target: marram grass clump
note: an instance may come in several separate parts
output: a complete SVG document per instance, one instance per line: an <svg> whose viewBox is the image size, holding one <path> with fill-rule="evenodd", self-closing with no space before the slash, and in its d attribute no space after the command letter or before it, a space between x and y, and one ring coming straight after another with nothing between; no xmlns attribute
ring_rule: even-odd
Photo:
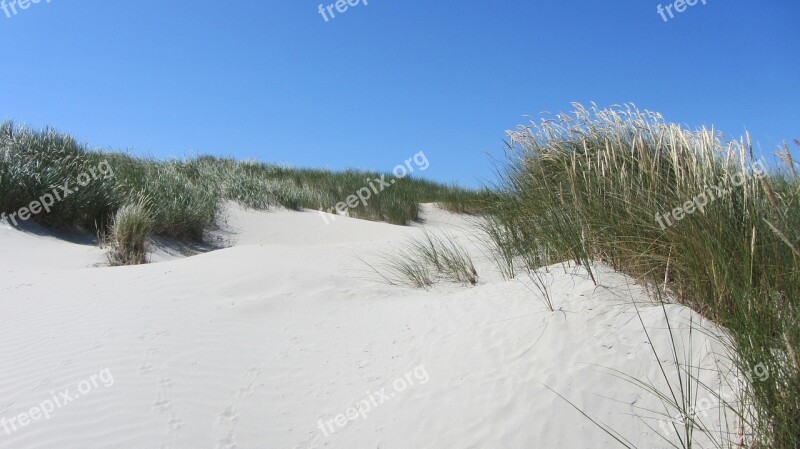
<svg viewBox="0 0 800 449"><path fill-rule="evenodd" d="M494 215L489 234L501 250L498 260L507 276L553 261L575 261L591 272L591 261L601 261L658 289L728 329L741 373L751 371L753 366L765 366L770 378L753 382L741 393L745 402L753 406L752 432L739 447L795 449L800 447L800 252L800 179L797 174L799 168L787 147L779 155L785 164L771 169L754 157L749 137L729 141L713 130L692 131L665 121L659 114L639 111L634 106L601 110L577 105L575 112L533 122L509 133L509 158L500 171L501 187L490 208Z"/></svg>
<svg viewBox="0 0 800 449"><path fill-rule="evenodd" d="M136 202L124 206L117 211L111 224L108 244L112 248L108 256L111 266L128 265L134 265L146 263L147 255L147 241L154 228L154 221L149 201L143 198Z"/></svg>

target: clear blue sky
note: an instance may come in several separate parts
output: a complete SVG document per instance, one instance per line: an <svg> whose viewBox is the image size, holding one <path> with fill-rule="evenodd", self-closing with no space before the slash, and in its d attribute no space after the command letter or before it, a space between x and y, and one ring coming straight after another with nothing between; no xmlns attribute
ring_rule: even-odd
<svg viewBox="0 0 800 449"><path fill-rule="evenodd" d="M770 151L783 140L800 137L800 1L707 0L664 22L656 7L667 0L561 1L504 0L478 1L369 0L326 22L318 11L319 0L135 1L83 0L42 0L8 18L0 9L0 117L37 127L51 125L95 146L162 157L199 153L257 159L291 165L338 168L353 167L387 170L423 149L431 162L425 177L471 185L491 175L491 162L484 152L501 153L504 131L526 121L525 115L571 110L570 102L596 102L602 106L629 101L691 127L714 125L731 135L749 129L763 149Z"/></svg>

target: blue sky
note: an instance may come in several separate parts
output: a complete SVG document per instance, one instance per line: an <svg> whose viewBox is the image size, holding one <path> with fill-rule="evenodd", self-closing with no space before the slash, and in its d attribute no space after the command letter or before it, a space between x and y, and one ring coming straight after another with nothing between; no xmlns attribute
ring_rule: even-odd
<svg viewBox="0 0 800 449"><path fill-rule="evenodd" d="M767 152L784 140L800 136L800 1L706 0L664 22L656 7L671 4L665 0L565 1L502 0L476 1L369 0L326 22L318 10L319 0L152 1L44 0L8 17L0 9L0 117L37 127L50 125L94 146L161 157L211 154L301 166L388 170L422 149L431 161L425 177L472 186L491 176L492 164L486 153L501 155L506 130L526 121L526 115L571 110L571 102L595 102L602 106L626 102L663 113L667 119L690 126L713 125L734 136L747 129Z"/></svg>

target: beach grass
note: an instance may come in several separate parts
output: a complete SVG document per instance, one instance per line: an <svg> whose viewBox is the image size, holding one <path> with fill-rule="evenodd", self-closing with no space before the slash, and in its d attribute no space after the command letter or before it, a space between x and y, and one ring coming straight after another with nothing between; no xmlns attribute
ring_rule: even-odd
<svg viewBox="0 0 800 449"><path fill-rule="evenodd" d="M483 234L494 250L496 264L506 280L524 274L532 279L545 306L554 311L543 266L570 261L584 267L593 279L592 263L600 261L664 294L660 299L682 303L727 329L732 360L742 374L760 366L770 375L749 381L738 393L751 410L739 412L748 417L747 432L738 442L718 442L721 447L799 449L800 441L800 167L786 147L778 156L778 164L756 160L749 136L731 140L712 129L691 130L665 121L661 115L627 106L602 109L575 104L575 111L531 123L509 133L507 159L498 168L498 185L478 191L407 177L347 212L352 217L403 225L421 220L419 203L436 203L453 212L483 215ZM52 227L80 226L103 236L112 249L108 259L115 265L145 263L147 239L153 235L200 242L215 225L226 201L234 201L250 209L330 210L385 173L350 170L339 172L318 169L296 168L207 156L167 161L93 150L62 133L47 129L39 131L6 123L0 126L0 212L15 213L57 187L90 171L102 173L31 220ZM391 283L427 288L442 280L474 286L479 278L468 252L451 236L425 233L372 268ZM688 402L676 395L675 407L684 412Z"/></svg>
<svg viewBox="0 0 800 449"><path fill-rule="evenodd" d="M797 175L798 166L787 149L780 153L781 165L772 165L755 160L749 135L731 141L713 130L692 131L665 121L660 114L638 110L632 105L609 109L587 108L576 104L574 112L533 122L509 133L508 160L499 168L500 186L495 202L489 206L494 218L488 235L501 250L498 260L507 275L518 272L517 264L531 270L555 261L575 261L591 272L591 261L601 261L663 291L673 300L686 305L729 330L738 370L749 373L756 366L765 366L770 374L766 381L756 380L740 392L753 408L753 430L744 447L797 449L800 445L800 257L800 180Z"/></svg>
<svg viewBox="0 0 800 449"><path fill-rule="evenodd" d="M426 289L441 281L456 283L469 286L478 284L478 274L471 256L456 236L446 233L435 233L425 230L421 236L411 238L400 248L380 254L378 263L364 262L387 283L394 285L403 285Z"/></svg>
<svg viewBox="0 0 800 449"><path fill-rule="evenodd" d="M234 201L248 208L260 210L282 207L293 210L333 210L377 178L393 179L389 173L348 170L337 172L322 169L292 168L252 161L244 161L206 156L166 161L139 157L117 152L96 151L53 129L35 130L8 122L0 125L0 212L15 213L67 182L74 188L83 174L103 171L103 176L92 176L90 181L52 204L46 213L31 214L28 220L52 227L80 227L106 236L112 226L118 231L121 225L115 222L132 214L131 204L142 198L148 198L145 208L153 223L146 227L151 235L198 242L205 240L207 231L215 227L225 201ZM472 211L484 203L480 192L408 176L395 179L395 184L373 193L368 200L346 210L350 217L406 225L420 220L420 203L439 203L449 210Z"/></svg>
<svg viewBox="0 0 800 449"><path fill-rule="evenodd" d="M147 254L147 239L152 234L154 226L153 216L150 211L152 208L147 198L141 198L136 201L122 207L116 212L110 228L108 242L113 250L107 255L112 266L144 264L146 262Z"/></svg>

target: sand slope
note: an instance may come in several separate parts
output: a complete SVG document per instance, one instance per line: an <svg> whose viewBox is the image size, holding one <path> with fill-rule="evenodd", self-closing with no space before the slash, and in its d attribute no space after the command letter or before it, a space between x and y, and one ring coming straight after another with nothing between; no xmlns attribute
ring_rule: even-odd
<svg viewBox="0 0 800 449"><path fill-rule="evenodd" d="M0 228L0 418L15 419L16 429L8 432L0 425L0 448L186 448L558 448L616 447L616 443L546 387L552 388L642 447L666 447L638 417L644 409L659 409L659 401L637 387L604 373L598 364L659 383L660 373L630 301L647 301L641 287L599 265L601 287L596 287L579 268L553 267L551 277L556 313L544 309L529 281L502 281L475 247L482 284L472 288L443 284L427 292L378 283L360 260L391 249L421 230L340 217L328 226L316 212L249 212L233 207L225 229L232 248L135 267L93 267L104 260L102 249ZM443 229L469 238L469 220L426 207L427 229ZM78 397L22 427L18 417L67 389ZM642 303L643 317L659 347L667 343L662 309ZM340 426L335 418L360 402L363 413ZM696 362L713 363L695 335ZM690 312L678 306L668 308L675 321L685 322Z"/></svg>

